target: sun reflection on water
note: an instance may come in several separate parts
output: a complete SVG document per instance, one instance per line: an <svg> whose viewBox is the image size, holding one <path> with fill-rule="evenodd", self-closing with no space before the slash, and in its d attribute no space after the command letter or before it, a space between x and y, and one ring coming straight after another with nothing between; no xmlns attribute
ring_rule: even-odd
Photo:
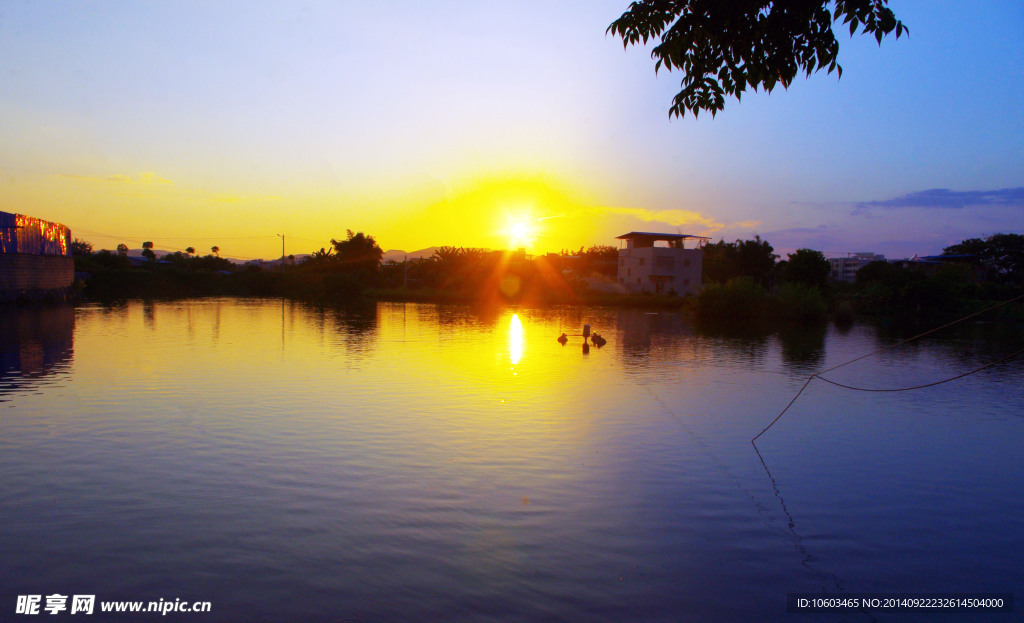
<svg viewBox="0 0 1024 623"><path fill-rule="evenodd" d="M522 357L524 348L524 334L522 324L518 314L513 314L510 321L509 334L509 345L510 361L512 365L518 364Z"/></svg>

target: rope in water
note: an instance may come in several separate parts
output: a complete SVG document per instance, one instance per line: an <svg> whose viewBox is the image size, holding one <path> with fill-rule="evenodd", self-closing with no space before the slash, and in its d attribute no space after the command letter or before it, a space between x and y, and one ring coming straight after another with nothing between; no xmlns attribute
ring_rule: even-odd
<svg viewBox="0 0 1024 623"><path fill-rule="evenodd" d="M866 388L847 385L816 375L821 380L836 386L856 391L873 392L898 392L907 391L934 386L962 378L1009 360L1023 353L1024 349L1021 349L1001 359L991 362L973 370L948 378L933 382L909 387L897 388Z"/></svg>
<svg viewBox="0 0 1024 623"><path fill-rule="evenodd" d="M811 382L816 378L831 384L851 390L873 392L891 392L908 391L937 385L965 377L1006 361L1024 353L1024 349L1019 350L1003 358L967 372L952 377L929 383L903 388L863 388L843 384L824 378L822 375L842 367L872 356L889 349L894 348L991 311L1022 299L1024 294L1013 298L932 329L850 360L820 372L811 375L796 394L786 406L764 429L751 439L751 444L772 427L792 406Z"/></svg>

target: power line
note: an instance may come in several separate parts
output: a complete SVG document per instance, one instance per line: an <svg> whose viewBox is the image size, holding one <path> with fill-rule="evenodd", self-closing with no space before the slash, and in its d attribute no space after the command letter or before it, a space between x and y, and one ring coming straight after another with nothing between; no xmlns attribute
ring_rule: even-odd
<svg viewBox="0 0 1024 623"><path fill-rule="evenodd" d="M251 236L192 237L185 237L143 236L130 236L105 234L82 228L69 227L73 232L82 233L92 238L98 238L123 241L134 243L151 240L168 241L177 241L184 240L191 241L262 240L276 238L276 235ZM224 254L218 254L219 257L241 261L248 261L262 258ZM167 250L185 252L184 248L165 244L161 242L160 246Z"/></svg>
<svg viewBox="0 0 1024 623"><path fill-rule="evenodd" d="M147 240L151 238L161 240L232 240L255 239L263 239L272 238L276 236L234 236L212 237L177 237L155 236L137 236L115 235L103 234L84 229L71 227L72 232L81 232L92 237L112 239L139 240Z"/></svg>
<svg viewBox="0 0 1024 623"><path fill-rule="evenodd" d="M802 394L810 383L816 378L838 386L853 390L879 392L906 391L932 386L958 379L983 370L1003 362L1024 353L1024 349L1015 352L1003 358L962 374L935 382L905 388L879 389L863 388L845 385L826 379L822 375L842 367L918 339L1019 300L1024 299L1024 294L974 313L879 349L832 367L826 370L811 375L796 394L786 406L764 429L751 439L752 444L773 426L790 408Z"/></svg>
<svg viewBox="0 0 1024 623"><path fill-rule="evenodd" d="M132 242L147 241L149 237L129 236L118 236L102 234L88 230L80 229L76 231L83 232L91 237L98 238L112 239ZM246 237L204 238L194 237L184 238L170 237L168 238L158 237L154 239L159 240L224 240L247 239L263 239L270 238L270 236L259 236L257 237ZM262 258L222 254L218 254L218 257L241 261L248 261ZM161 243L162 250L169 250L173 252L186 252L186 249L171 245L166 245Z"/></svg>
<svg viewBox="0 0 1024 623"><path fill-rule="evenodd" d="M1024 349L1021 349L996 361L991 362L980 367L956 376L929 383L909 387L897 388L866 388L847 385L825 378L819 375L814 375L819 379L836 386L856 391L873 392L900 392L929 387L959 379L1007 361L1023 353Z"/></svg>
<svg viewBox="0 0 1024 623"><path fill-rule="evenodd" d="M298 240L308 242L312 242L316 244L330 244L330 241L321 240L317 240L307 239L295 236L287 236L292 240Z"/></svg>

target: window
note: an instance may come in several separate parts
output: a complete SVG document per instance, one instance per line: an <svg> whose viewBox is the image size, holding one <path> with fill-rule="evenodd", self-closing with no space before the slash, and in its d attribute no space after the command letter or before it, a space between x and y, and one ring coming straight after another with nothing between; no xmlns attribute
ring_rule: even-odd
<svg viewBox="0 0 1024 623"><path fill-rule="evenodd" d="M684 262L683 263L684 267L690 267L690 259L686 258L684 258Z"/></svg>
<svg viewBox="0 0 1024 623"><path fill-rule="evenodd" d="M640 266L644 266L645 260L644 258L639 258L639 264Z"/></svg>
<svg viewBox="0 0 1024 623"><path fill-rule="evenodd" d="M690 280L688 279L684 279L683 281L683 285L686 286L688 286L690 282Z"/></svg>
<svg viewBox="0 0 1024 623"><path fill-rule="evenodd" d="M631 269L627 269L627 276L631 276Z"/></svg>
<svg viewBox="0 0 1024 623"><path fill-rule="evenodd" d="M655 258L655 264L656 268L661 269L670 270L674 269L674 257L669 257L659 256Z"/></svg>

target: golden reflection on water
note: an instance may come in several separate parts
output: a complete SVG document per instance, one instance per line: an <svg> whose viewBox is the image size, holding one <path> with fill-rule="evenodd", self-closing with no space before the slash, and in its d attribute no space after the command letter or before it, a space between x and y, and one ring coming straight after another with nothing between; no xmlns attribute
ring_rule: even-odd
<svg viewBox="0 0 1024 623"><path fill-rule="evenodd" d="M509 347L510 361L513 366L519 363L523 355L525 341L524 336L523 326L518 314L512 314L509 326Z"/></svg>
<svg viewBox="0 0 1024 623"><path fill-rule="evenodd" d="M596 369L581 364L578 351L565 349L555 339L559 332L558 316L509 308L492 314L463 307L385 303L357 309L332 309L282 301L209 299L168 302L132 302L108 308L83 308L76 329L76 350L83 351L74 368L81 399L106 404L99 412L118 420L134 409L110 408L111 403L141 405L159 422L169 411L192 413L212 427L243 430L251 426L261 434L310 435L313 445L353 435L353 431L387 430L391 441L431 439L453 451L447 460L458 462L505 455L508 460L578 437L589 425L589 411L579 412L578 396L564 388L579 386L585 378L605 387L615 379L593 379Z"/></svg>

